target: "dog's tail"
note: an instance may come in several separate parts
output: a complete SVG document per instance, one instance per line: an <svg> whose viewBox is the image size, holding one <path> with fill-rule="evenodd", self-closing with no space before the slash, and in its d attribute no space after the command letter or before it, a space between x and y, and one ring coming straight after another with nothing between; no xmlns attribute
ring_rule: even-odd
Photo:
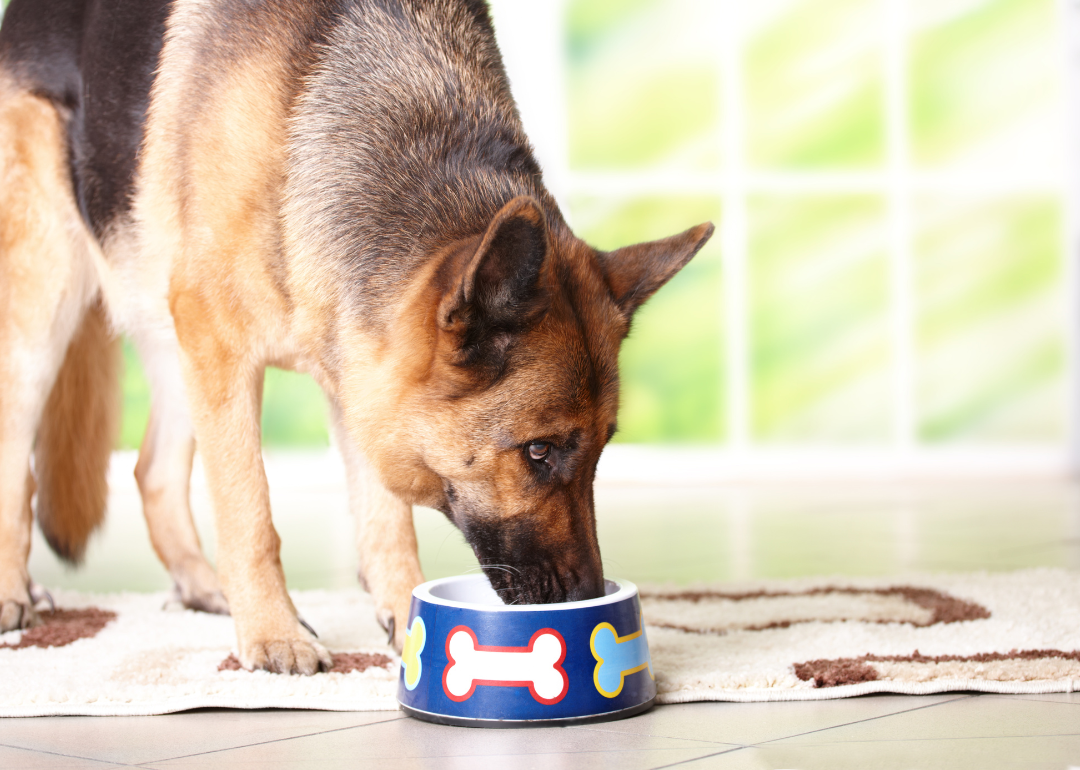
<svg viewBox="0 0 1080 770"><path fill-rule="evenodd" d="M57 555L74 565L80 562L90 535L103 521L107 496L107 472L119 417L118 373L119 365L119 344L111 332L103 305L99 302L88 309L70 344L43 413L34 449L34 470L37 482L37 520L47 541Z"/></svg>

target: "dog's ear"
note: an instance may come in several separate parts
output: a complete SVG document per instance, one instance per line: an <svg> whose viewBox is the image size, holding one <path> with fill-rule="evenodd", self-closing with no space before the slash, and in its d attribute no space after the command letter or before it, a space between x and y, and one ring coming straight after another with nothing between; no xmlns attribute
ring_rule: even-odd
<svg viewBox="0 0 1080 770"><path fill-rule="evenodd" d="M443 330L463 334L476 342L489 330L511 330L528 324L542 307L544 296L541 274L548 252L548 235L544 213L535 199L521 195L507 203L493 218L475 251L466 261L439 305L438 322Z"/></svg>
<svg viewBox="0 0 1080 770"><path fill-rule="evenodd" d="M605 273L610 290L616 302L628 318L654 293L679 271L705 244L715 231L712 223L705 223L674 236L656 241L638 244L599 254L599 259Z"/></svg>

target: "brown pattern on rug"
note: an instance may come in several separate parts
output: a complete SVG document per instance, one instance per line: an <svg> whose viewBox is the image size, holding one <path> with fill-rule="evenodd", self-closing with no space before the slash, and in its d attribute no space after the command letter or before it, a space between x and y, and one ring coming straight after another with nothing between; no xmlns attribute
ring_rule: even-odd
<svg viewBox="0 0 1080 770"><path fill-rule="evenodd" d="M936 590L911 586L895 586L879 589L827 586L800 592L780 592L760 591L739 593L707 590L672 592L642 592L641 597L645 607L647 625L695 634L724 635L731 631L759 631L787 628L798 623L855 621L878 623L904 623L918 627L986 619L990 617L990 611L979 604L957 598ZM879 618L866 618L853 611L849 616L790 618L778 617L765 623L735 623L723 628L694 626L662 620L651 615L648 609L649 602L683 602L694 605L712 601L739 603L809 597L845 597L863 600L879 599L883 601L901 602L912 610L921 610L921 618L904 617L899 613Z"/></svg>
<svg viewBox="0 0 1080 770"><path fill-rule="evenodd" d="M942 664L973 664L982 666L981 673L985 674L985 664L1032 662L1071 662L1080 663L1080 651L1042 650L1013 650L1008 653L983 653L967 656L950 655L924 656L917 650L909 656L887 656L865 655L857 658L821 659L794 664L795 676L804 681L813 681L816 688L833 687L883 679L893 679L898 677L884 676L875 663L894 664L913 664L936 668ZM943 678L925 670L919 680ZM950 667L949 674L959 667Z"/></svg>
<svg viewBox="0 0 1080 770"><path fill-rule="evenodd" d="M116 618L116 612L91 607L80 609L57 609L39 613L40 624L30 629L23 631L19 642L0 644L0 649L20 649L32 647L46 648L66 646L80 639L92 638L111 621Z"/></svg>
<svg viewBox="0 0 1080 770"><path fill-rule="evenodd" d="M372 667L388 669L394 661L389 656L379 653L332 653L333 667L326 673L349 673L354 671L363 672ZM218 667L218 671L235 671L244 670L235 654L230 654Z"/></svg>

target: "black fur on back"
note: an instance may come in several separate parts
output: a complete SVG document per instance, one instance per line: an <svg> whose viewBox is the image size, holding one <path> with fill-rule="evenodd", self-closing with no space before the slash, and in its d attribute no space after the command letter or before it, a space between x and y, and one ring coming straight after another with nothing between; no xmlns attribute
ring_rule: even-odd
<svg viewBox="0 0 1080 770"><path fill-rule="evenodd" d="M100 237L112 221L129 207L150 93L171 0L12 0L0 26L0 67L14 77L18 85L53 101L67 116L73 183L83 216Z"/></svg>

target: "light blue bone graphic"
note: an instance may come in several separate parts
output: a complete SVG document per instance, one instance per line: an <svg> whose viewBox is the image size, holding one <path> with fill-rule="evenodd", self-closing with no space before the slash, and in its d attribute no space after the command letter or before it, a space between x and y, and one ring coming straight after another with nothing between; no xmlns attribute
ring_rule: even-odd
<svg viewBox="0 0 1080 770"><path fill-rule="evenodd" d="M643 618L639 618L640 626L638 632L620 638L611 624L605 622L597 625L591 636L590 645L593 654L598 662L594 670L594 682L599 692L606 697L614 698L621 692L626 676L646 669L652 678L651 659L644 631Z"/></svg>

